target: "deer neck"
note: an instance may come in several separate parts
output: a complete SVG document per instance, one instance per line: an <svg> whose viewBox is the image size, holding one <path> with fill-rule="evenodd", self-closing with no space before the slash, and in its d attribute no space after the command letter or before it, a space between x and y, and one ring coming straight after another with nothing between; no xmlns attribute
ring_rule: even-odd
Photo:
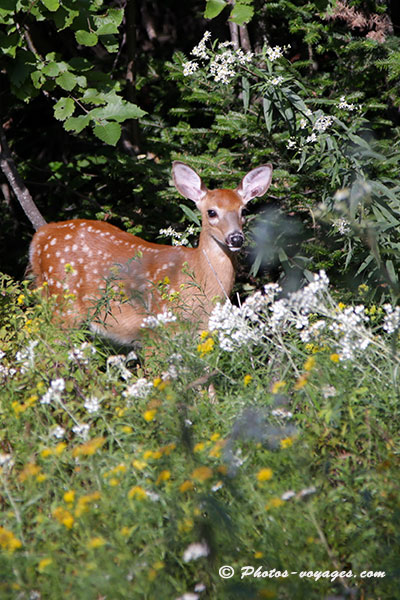
<svg viewBox="0 0 400 600"><path fill-rule="evenodd" d="M236 258L233 253L224 245L219 242L214 238L209 230L203 229L200 235L199 244L197 249L198 255L198 260L196 272L196 277L203 287L206 294L209 298L213 298L217 296L224 300L230 295L234 282L235 274Z"/></svg>

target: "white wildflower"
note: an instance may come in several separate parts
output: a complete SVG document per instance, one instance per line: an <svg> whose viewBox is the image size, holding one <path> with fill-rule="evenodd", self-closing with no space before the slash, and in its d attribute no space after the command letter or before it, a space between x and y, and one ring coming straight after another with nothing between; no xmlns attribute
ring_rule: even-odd
<svg viewBox="0 0 400 600"><path fill-rule="evenodd" d="M296 493L292 490L288 490L288 491L283 493L281 497L282 500L286 501L290 499L296 495Z"/></svg>
<svg viewBox="0 0 400 600"><path fill-rule="evenodd" d="M93 396L90 397L85 399L84 406L88 413L92 414L98 412L100 408L100 401L97 397Z"/></svg>
<svg viewBox="0 0 400 600"><path fill-rule="evenodd" d="M188 61L184 63L183 64L183 75L185 76L189 76L191 75L198 70L199 66L198 62L192 61Z"/></svg>
<svg viewBox="0 0 400 600"><path fill-rule="evenodd" d="M285 419L289 419L293 417L293 413L282 408L276 408L271 411L271 414L274 416Z"/></svg>
<svg viewBox="0 0 400 600"><path fill-rule="evenodd" d="M273 62L283 56L283 49L279 46L275 46L274 48L270 47L269 46L266 50L269 59L272 63Z"/></svg>
<svg viewBox="0 0 400 600"><path fill-rule="evenodd" d="M244 53L241 49L237 49L236 52L236 57L240 65L245 65L246 63L250 63L254 55L252 52L250 52Z"/></svg>
<svg viewBox="0 0 400 600"><path fill-rule="evenodd" d="M393 334L394 332L399 330L400 326L400 307L393 308L393 306L387 303L383 307L386 313L383 324L383 329L389 334Z"/></svg>
<svg viewBox="0 0 400 600"><path fill-rule="evenodd" d="M292 138L290 138L287 143L286 145L288 149L296 148L297 145L296 140L295 140Z"/></svg>
<svg viewBox="0 0 400 600"><path fill-rule="evenodd" d="M155 316L151 315L143 319L141 326L143 328L155 329L157 327L168 324L168 323L175 322L178 318L170 311L164 310L163 312L158 314Z"/></svg>
<svg viewBox="0 0 400 600"><path fill-rule="evenodd" d="M206 42L210 39L211 35L211 31L207 31L203 34L203 38L200 40L199 44L192 49L191 54L201 59L207 59L208 56L206 48Z"/></svg>
<svg viewBox="0 0 400 600"><path fill-rule="evenodd" d="M58 439L62 439L64 436L66 431L63 427L59 426L55 426L50 432L50 435L53 436Z"/></svg>
<svg viewBox="0 0 400 600"><path fill-rule="evenodd" d="M269 83L274 86L278 86L282 84L284 80L285 79L281 76L277 76L269 80Z"/></svg>
<svg viewBox="0 0 400 600"><path fill-rule="evenodd" d="M131 385L123 392L123 396L127 398L146 398L151 391L153 387L153 383L148 381L144 378L139 378L135 383Z"/></svg>
<svg viewBox="0 0 400 600"><path fill-rule="evenodd" d="M228 84L236 74L234 67L235 57L234 53L230 50L223 53L215 55L214 59L210 62L209 69L210 73L214 79L216 83L221 82L219 83Z"/></svg>
<svg viewBox="0 0 400 600"><path fill-rule="evenodd" d="M2 453L1 455L0 453L0 468L5 472L10 471L14 464L14 459L13 459L11 454L6 453Z"/></svg>
<svg viewBox="0 0 400 600"><path fill-rule="evenodd" d="M113 368L119 373L120 377L126 381L130 379L132 375L131 371L124 365L128 358L123 355L113 355L107 358L107 373L110 373ZM130 360L137 360L137 356L134 352Z"/></svg>
<svg viewBox="0 0 400 600"><path fill-rule="evenodd" d="M324 115L319 117L318 117L315 122L313 128L314 129L320 132L323 132L331 126L333 122L333 117Z"/></svg>
<svg viewBox="0 0 400 600"><path fill-rule="evenodd" d="M78 424L72 427L72 429L73 433L79 437L82 437L85 441L88 437L89 429L90 429L90 425L86 424Z"/></svg>
<svg viewBox="0 0 400 600"><path fill-rule="evenodd" d="M30 369L34 368L35 355L34 348L38 345L39 341L35 340L30 342L26 347L16 353L15 358L17 363L21 363L21 368L20 366L21 373L24 373Z"/></svg>
<svg viewBox="0 0 400 600"><path fill-rule="evenodd" d="M53 402L60 401L61 399L61 394L65 388L65 383L64 379L60 378L51 382L50 386L46 392L42 397L40 401L41 404L49 404Z"/></svg>
<svg viewBox="0 0 400 600"><path fill-rule="evenodd" d="M186 549L183 555L183 561L188 562L199 559L199 558L208 556L210 551L208 545L204 542L199 542L190 544Z"/></svg>
<svg viewBox="0 0 400 600"><path fill-rule="evenodd" d="M351 227L349 221L348 222L345 218L341 218L333 221L333 226L337 229L340 234L345 235L350 233L351 231Z"/></svg>
<svg viewBox="0 0 400 600"><path fill-rule="evenodd" d="M317 136L314 132L306 138L305 143L313 143L317 141Z"/></svg>
<svg viewBox="0 0 400 600"><path fill-rule="evenodd" d="M341 109L346 110L350 112L357 110L358 107L354 104L350 104L346 101L345 96L341 96L338 106Z"/></svg>
<svg viewBox="0 0 400 600"><path fill-rule="evenodd" d="M89 364L90 357L95 355L97 351L95 347L91 344L87 342L83 342L80 346L75 346L68 354L69 360L85 365Z"/></svg>
<svg viewBox="0 0 400 600"><path fill-rule="evenodd" d="M301 118L299 124L301 129L305 129L307 127L308 123L308 122L305 118Z"/></svg>

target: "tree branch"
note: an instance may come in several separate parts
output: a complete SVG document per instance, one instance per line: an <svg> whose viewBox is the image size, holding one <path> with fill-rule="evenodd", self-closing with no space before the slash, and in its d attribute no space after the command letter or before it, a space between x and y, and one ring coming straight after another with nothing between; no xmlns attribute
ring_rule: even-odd
<svg viewBox="0 0 400 600"><path fill-rule="evenodd" d="M0 167L8 181L16 197L29 220L32 224L35 230L36 230L47 223L36 206L24 182L19 174L7 143L6 137L4 131L3 126L0 126Z"/></svg>

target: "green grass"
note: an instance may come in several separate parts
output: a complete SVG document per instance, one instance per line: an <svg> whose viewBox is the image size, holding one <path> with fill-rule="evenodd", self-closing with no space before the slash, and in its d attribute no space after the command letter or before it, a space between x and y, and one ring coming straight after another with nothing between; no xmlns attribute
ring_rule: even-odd
<svg viewBox="0 0 400 600"><path fill-rule="evenodd" d="M372 309L366 331L371 331L371 343L349 360L339 360L344 331L335 336L329 329L317 340L302 342L291 322L234 351L221 350L218 331L201 336L183 325L176 336L164 328L149 342L156 350L142 365L81 330L62 331L51 325L51 304L26 287L4 277L0 291L0 368L1 462L0 597L6 599L145 599L205 598L216 600L230 598L320 599L332 595L376 600L397 599L399 582L400 520L399 398L397 340L382 331L383 309ZM329 295L325 318L331 322L344 311ZM232 565L236 575L225 580L218 575L220 566ZM240 577L245 566L252 566L257 576ZM313 313L309 323L315 323L319 316ZM204 556L193 557L195 548ZM385 571L384 577L370 575Z"/></svg>

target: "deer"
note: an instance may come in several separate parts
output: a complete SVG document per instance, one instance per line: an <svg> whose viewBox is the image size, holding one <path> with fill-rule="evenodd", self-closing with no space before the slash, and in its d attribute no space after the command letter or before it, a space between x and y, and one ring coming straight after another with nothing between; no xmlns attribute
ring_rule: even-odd
<svg viewBox="0 0 400 600"><path fill-rule="evenodd" d="M217 301L228 299L234 284L237 252L242 248L244 242L243 225L245 220L243 212L248 202L265 194L271 183L272 167L269 163L254 168L245 175L236 189L208 189L194 169L179 160L172 163L172 176L175 187L182 196L193 201L200 212L202 225L197 247L163 245L147 241L104 221L76 219L46 224L38 229L31 242L29 251L30 267L36 284L55 297L64 327L77 326L82 322L89 322L91 331L122 345L130 345L140 338L149 315L155 315L171 310L171 296L180 299L175 305L178 316L193 322L199 329L206 328L209 316ZM67 306L63 303L66 293L70 300Z"/></svg>

